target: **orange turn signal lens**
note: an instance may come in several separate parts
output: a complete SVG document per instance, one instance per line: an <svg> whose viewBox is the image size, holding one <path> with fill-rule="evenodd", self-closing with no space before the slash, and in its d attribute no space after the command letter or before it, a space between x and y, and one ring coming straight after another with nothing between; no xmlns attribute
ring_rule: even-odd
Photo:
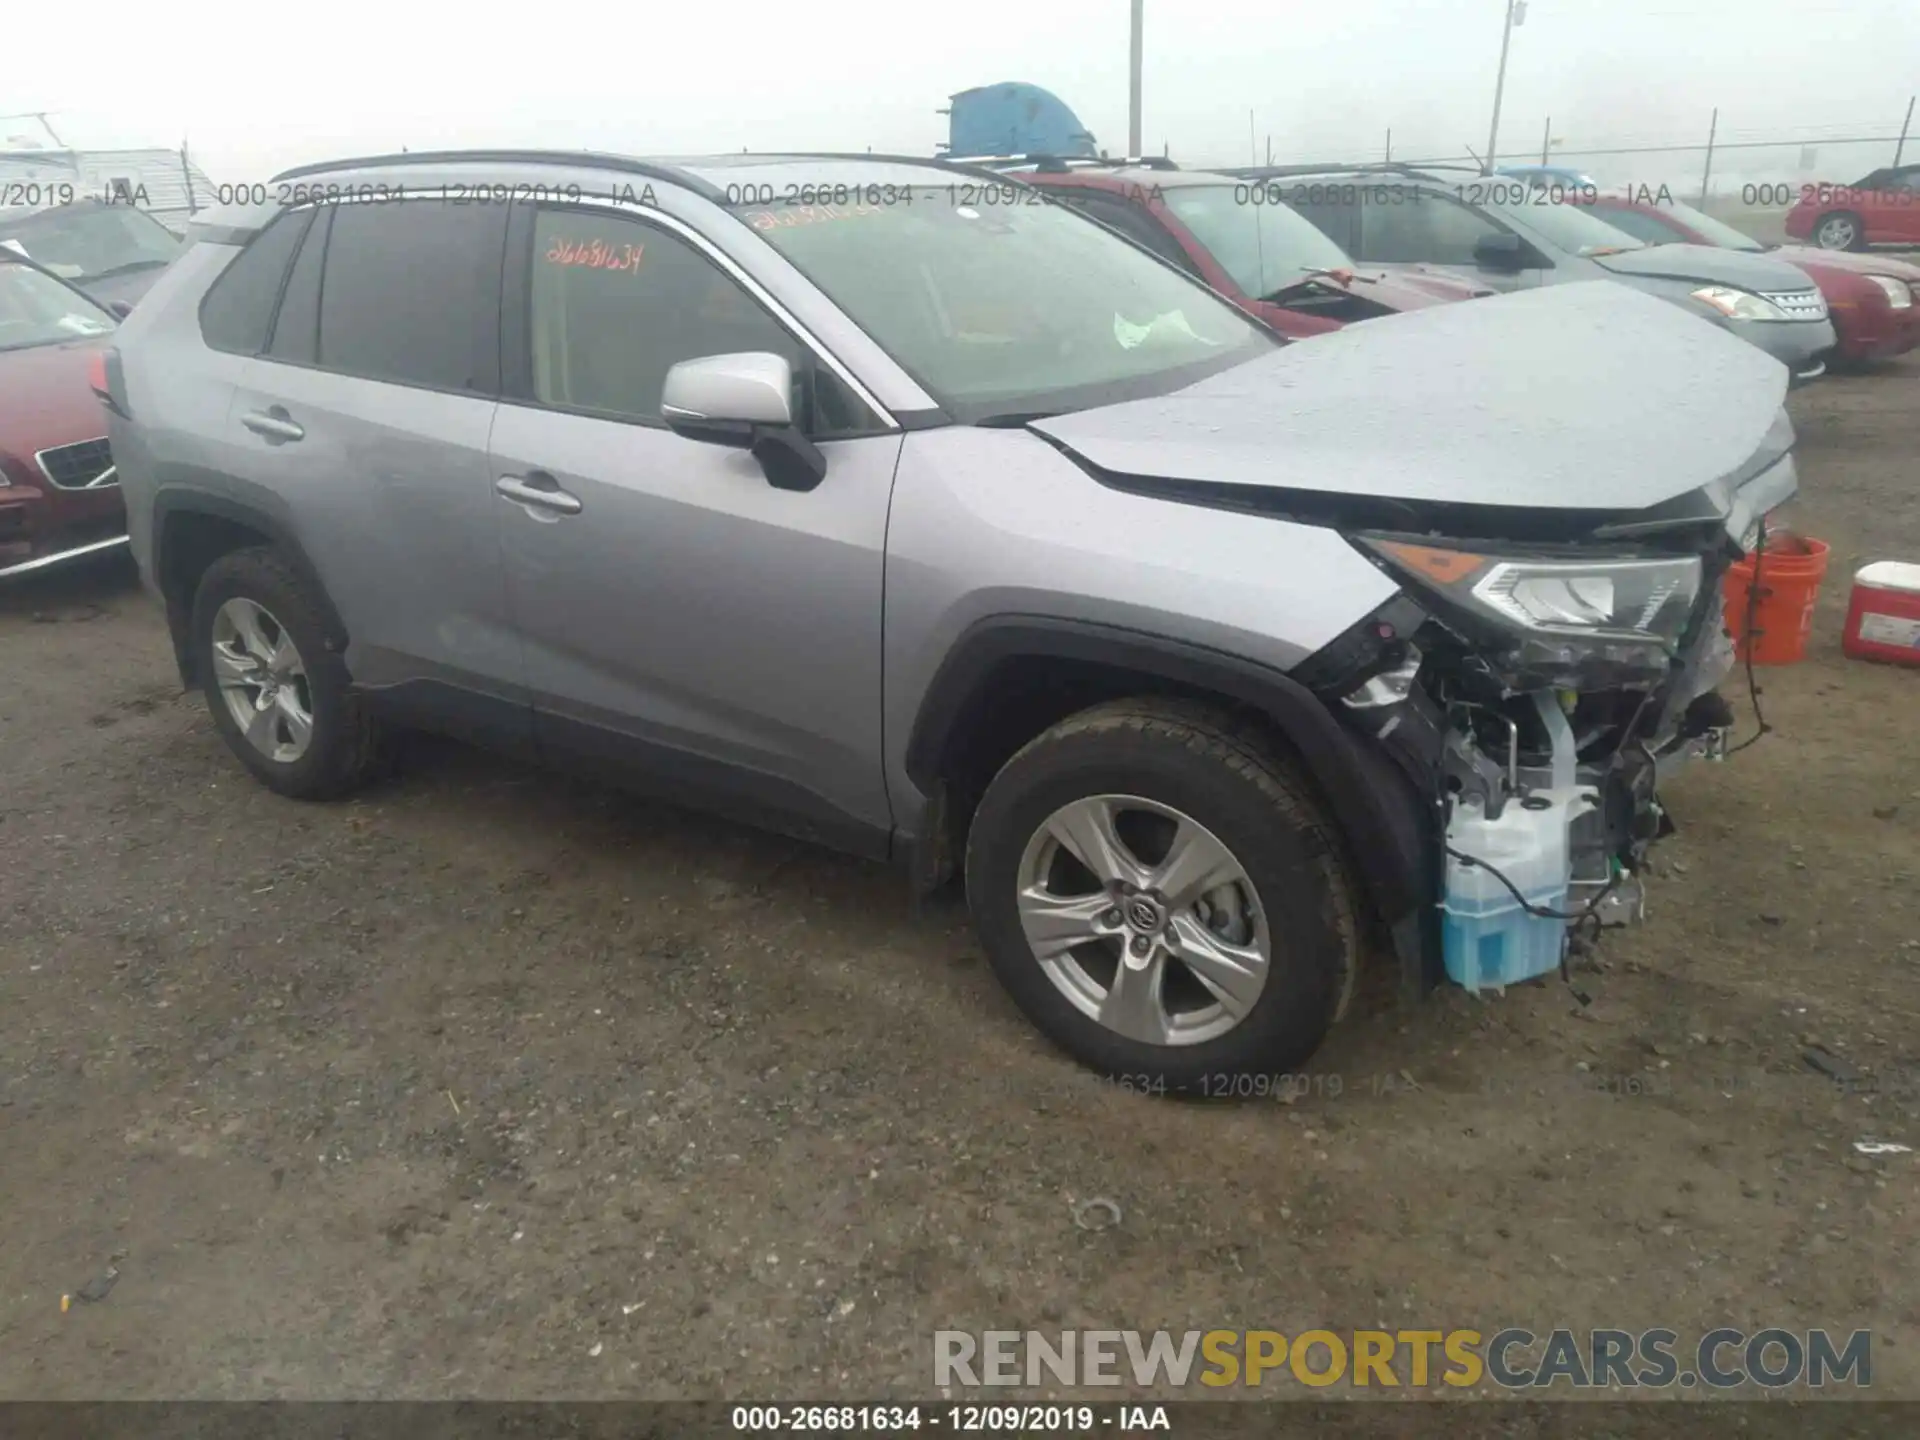
<svg viewBox="0 0 1920 1440"><path fill-rule="evenodd" d="M1470 552L1430 547L1395 541L1375 541L1376 548L1410 570L1441 585L1451 585L1472 574L1487 562L1487 557Z"/></svg>

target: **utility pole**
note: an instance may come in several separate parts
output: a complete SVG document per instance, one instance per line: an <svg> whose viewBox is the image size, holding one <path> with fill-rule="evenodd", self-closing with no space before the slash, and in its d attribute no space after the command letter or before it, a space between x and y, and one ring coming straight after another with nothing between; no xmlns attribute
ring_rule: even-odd
<svg viewBox="0 0 1920 1440"><path fill-rule="evenodd" d="M1145 0L1131 0L1128 155L1135 158L1142 154L1143 10Z"/></svg>
<svg viewBox="0 0 1920 1440"><path fill-rule="evenodd" d="M1894 166L1899 166L1909 132L1915 109L1915 99L1920 97L1910 97L1909 106L1902 124L1900 136L1896 146L1896 152L1893 162Z"/></svg>
<svg viewBox="0 0 1920 1440"><path fill-rule="evenodd" d="M1710 129L1706 149L1699 205L1704 209L1708 201L1711 178L1714 147L1717 136L1717 122L1718 110L1714 107L1710 124Z"/></svg>
<svg viewBox="0 0 1920 1440"><path fill-rule="evenodd" d="M1526 0L1505 0L1505 12L1503 20L1503 36L1495 89L1488 146L1483 168L1485 173L1492 173L1495 163L1502 100L1512 31L1524 21Z"/></svg>

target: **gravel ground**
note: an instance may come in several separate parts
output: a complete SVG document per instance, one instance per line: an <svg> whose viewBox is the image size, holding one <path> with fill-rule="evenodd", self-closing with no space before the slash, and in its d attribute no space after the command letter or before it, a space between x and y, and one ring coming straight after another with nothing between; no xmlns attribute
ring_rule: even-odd
<svg viewBox="0 0 1920 1440"><path fill-rule="evenodd" d="M1322 1052L1305 1096L1198 1105L1138 1099L1088 1078L1039 1041L999 992L951 899L915 914L890 872L433 742L395 780L352 804L300 806L250 783L174 678L160 618L118 564L34 580L0 592L0 1397L924 1397L934 1328L1624 1326L1871 1327L1877 1393L1920 1398L1916 1156L1858 1156L1859 1136L1919 1143L1920 673L1845 662L1837 647L1847 574L1858 558L1920 556L1914 421L1918 359L1798 394L1806 528L1835 547L1810 662L1763 676L1773 735L1726 766L1698 768L1669 790L1681 833L1664 849L1647 927L1611 939L1575 997L1556 979L1481 1002L1450 991L1415 1012L1365 1005ZM1118 1226L1081 1230L1074 1207L1094 1195L1118 1202ZM1811 1045L1870 1083L1845 1090L1805 1063ZM118 1281L102 1300L59 1304L113 1266Z"/></svg>

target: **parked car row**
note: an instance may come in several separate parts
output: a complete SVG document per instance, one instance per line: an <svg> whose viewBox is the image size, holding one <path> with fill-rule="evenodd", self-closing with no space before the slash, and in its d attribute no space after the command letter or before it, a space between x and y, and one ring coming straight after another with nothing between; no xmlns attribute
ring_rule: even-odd
<svg viewBox="0 0 1920 1440"><path fill-rule="evenodd" d="M1363 953L1388 952L1416 994L1447 977L1499 984L1555 965L1568 924L1630 917L1646 850L1668 827L1655 780L1688 755L1725 748L1720 579L1796 489L1785 365L1663 296L1672 266L1592 267L1606 283L1484 286L1369 256L1364 215L1347 259L1281 210L1216 204L1235 178L1167 174L1153 203L1088 223L1134 177L1096 166L1020 175L936 159L743 155L670 162L522 151L343 160L279 177L348 198L214 214L111 337L95 376L141 575L164 608L179 669L239 762L278 793L313 800L352 792L392 762L396 731L414 725L468 736L901 865L923 891L961 875L991 965L1032 1021L1083 1062L1176 1089L1299 1065L1346 1006ZM1272 308L1335 326L1294 344L1262 320ZM1582 261L1583 233L1546 219L1525 232ZM432 197L479 183L511 201L451 206ZM1747 278L1681 268L1682 289Z"/></svg>
<svg viewBox="0 0 1920 1440"><path fill-rule="evenodd" d="M1364 264L1457 266L1467 269L1504 293L1540 286L1601 280L1666 299L1758 347L1787 366L1797 384L1821 376L1836 338L1826 302L1805 273L1773 258L1692 244L1648 245L1599 218L1575 193L1538 188L1531 181L1480 177L1477 172L1397 166L1365 166L1311 173L1284 172L1284 179L1259 170L1236 172L1254 180L1271 179L1306 217Z"/></svg>
<svg viewBox="0 0 1920 1440"><path fill-rule="evenodd" d="M1547 167L1510 167L1491 179L1406 167L1357 167L1343 171L1274 167L1219 173L1184 171L1162 160L1021 157L978 157L980 162L1025 180L1156 253L1296 338L1325 333L1355 321L1539 284L1581 279L1617 279L1679 302L1777 355L1803 384L1823 373L1828 358L1861 361L1895 357L1920 345L1920 267L1892 256L1768 246L1662 192L1603 191L1582 173Z"/></svg>

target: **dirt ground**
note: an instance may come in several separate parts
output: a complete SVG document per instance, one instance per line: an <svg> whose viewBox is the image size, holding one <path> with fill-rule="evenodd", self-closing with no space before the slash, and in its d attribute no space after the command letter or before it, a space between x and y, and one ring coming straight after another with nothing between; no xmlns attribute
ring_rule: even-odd
<svg viewBox="0 0 1920 1440"><path fill-rule="evenodd" d="M1832 542L1834 562L1808 664L1762 675L1772 735L1730 763L1689 773L1667 795L1682 832L1664 848L1647 926L1609 939L1578 1000L1556 979L1480 1002L1449 991L1421 1009L1366 1008L1336 1034L1295 1102L1176 1103L1129 1097L1085 1076L1036 1037L999 991L951 900L915 915L893 873L441 744L423 745L398 779L353 804L300 806L254 785L223 749L197 698L179 695L160 618L118 563L0 589L0 1397L928 1397L935 1328L1374 1327L1871 1328L1877 1394L1920 1398L1920 1156L1860 1157L1861 1136L1920 1144L1920 673L1846 662L1837 649L1847 574L1864 558L1920 558L1920 358L1798 394L1805 529ZM1074 1207L1094 1195L1118 1202L1117 1227L1081 1230ZM1811 1045L1864 1082L1846 1090L1805 1062ZM119 1279L103 1300L59 1303L113 1266Z"/></svg>

